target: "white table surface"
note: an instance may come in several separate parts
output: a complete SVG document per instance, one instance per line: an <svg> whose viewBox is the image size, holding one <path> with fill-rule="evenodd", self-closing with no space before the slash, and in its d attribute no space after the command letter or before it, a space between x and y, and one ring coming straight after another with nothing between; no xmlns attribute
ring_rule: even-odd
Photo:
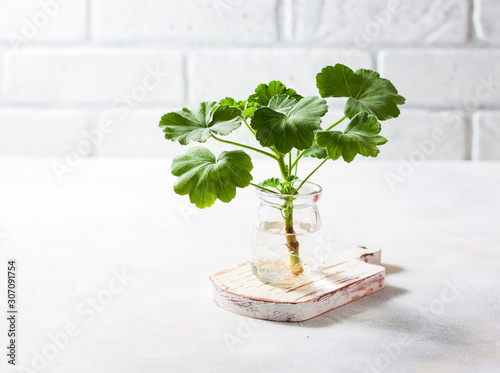
<svg viewBox="0 0 500 373"><path fill-rule="evenodd" d="M391 192L383 174L397 171L399 162L362 161L348 165L338 162L320 170L314 180L325 188L320 204L326 241L334 247L354 242L372 242L383 246L382 260L387 269L385 289L303 323L279 323L248 319L216 308L210 301L208 275L249 259L249 242L257 201L253 189L238 190L237 198L230 204L219 203L200 212L189 205L187 198L173 194L169 159L87 159L59 184L51 168L52 159L0 159L0 303L6 304L6 258L18 260L18 363L25 369L18 372L99 373L164 372L500 372L500 163L424 163ZM274 164L258 161L254 175L256 181L277 173ZM1 306L0 339L6 345L6 306ZM124 286L113 280L117 271L134 278L124 280ZM60 334L75 326L80 334L66 338ZM12 372L2 352L0 371ZM100 297L93 312L88 299ZM53 345L50 337L59 336L59 347ZM107 290L111 280L115 295Z"/></svg>

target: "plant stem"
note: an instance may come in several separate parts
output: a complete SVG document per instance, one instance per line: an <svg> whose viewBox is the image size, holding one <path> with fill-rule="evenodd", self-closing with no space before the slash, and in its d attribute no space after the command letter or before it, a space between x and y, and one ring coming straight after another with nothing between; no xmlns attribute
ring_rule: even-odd
<svg viewBox="0 0 500 373"><path fill-rule="evenodd" d="M284 210L284 221L286 237L286 245L290 254L290 262L289 267L291 271L295 276L299 276L303 271L302 264L299 255L299 244L293 225L293 203L294 197L286 197L285 202L283 206ZM292 168L291 166L288 170L284 160L284 155L279 155L278 161L283 180L286 181Z"/></svg>
<svg viewBox="0 0 500 373"><path fill-rule="evenodd" d="M298 162L296 162L292 164L292 168L295 167L294 175L297 176L298 168ZM296 158L296 160L299 156L300 152L301 151L297 149Z"/></svg>
<svg viewBox="0 0 500 373"><path fill-rule="evenodd" d="M346 117L345 115L344 117L343 117L339 120L327 128L326 131L330 130L331 129L340 123L347 118Z"/></svg>
<svg viewBox="0 0 500 373"><path fill-rule="evenodd" d="M280 156L278 156L277 160L279 165L282 177L283 177L283 181L286 181L288 177L288 172L287 167L284 161L284 156L282 155Z"/></svg>
<svg viewBox="0 0 500 373"><path fill-rule="evenodd" d="M286 245L290 254L290 262L289 266L292 273L296 276L298 276L303 273L303 267L299 255L299 249L300 245L297 239L296 234L294 230L293 223L293 197L288 197L285 199L284 212L285 227L286 237Z"/></svg>
<svg viewBox="0 0 500 373"><path fill-rule="evenodd" d="M255 137L255 131L253 130L245 119L243 119L244 122L247 127L251 132Z"/></svg>
<svg viewBox="0 0 500 373"><path fill-rule="evenodd" d="M277 194L279 193L276 192L261 186L257 184L251 183L249 184L257 188L265 191L270 193Z"/></svg>
<svg viewBox="0 0 500 373"><path fill-rule="evenodd" d="M278 161L278 157L272 154L262 150L249 146L231 141L227 140L223 140L217 137L212 134L212 138L213 138L218 141L221 142L237 146L245 148L251 150L255 151L268 156Z"/></svg>
<svg viewBox="0 0 500 373"><path fill-rule="evenodd" d="M298 167L299 159L304 155L307 150L307 149L300 151L300 155L298 149L297 151L297 158L295 158L295 160L290 168ZM330 126L324 131L328 131L330 130L345 119L346 119L346 116L344 116ZM296 176L297 175L297 171L295 171Z"/></svg>
<svg viewBox="0 0 500 373"><path fill-rule="evenodd" d="M272 147L269 147L273 152L276 156L277 157L279 158L281 155L282 154L278 152L274 146L270 146Z"/></svg>
<svg viewBox="0 0 500 373"><path fill-rule="evenodd" d="M293 162L291 167L293 168L298 166L298 162L302 156L303 156L306 151L307 150L304 150L298 154L294 162Z"/></svg>
<svg viewBox="0 0 500 373"><path fill-rule="evenodd" d="M302 151L301 150L300 155L298 151L297 156L295 160L291 166L292 170L294 167L298 167L298 162L303 155L304 155L307 150L308 149L306 149ZM346 119L346 115L339 120L327 128L326 131L327 131L331 129ZM297 172L298 171L294 172L297 173Z"/></svg>
<svg viewBox="0 0 500 373"><path fill-rule="evenodd" d="M315 168L302 182L297 189L297 192L304 184L319 168L329 159L331 158L327 157L320 163L320 165Z"/></svg>

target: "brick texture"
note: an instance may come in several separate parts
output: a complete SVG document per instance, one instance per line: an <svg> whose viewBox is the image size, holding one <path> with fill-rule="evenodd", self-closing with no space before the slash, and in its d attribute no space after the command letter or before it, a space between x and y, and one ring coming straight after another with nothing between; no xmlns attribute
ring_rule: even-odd
<svg viewBox="0 0 500 373"><path fill-rule="evenodd" d="M474 7L474 14L473 16L475 28L479 39L488 42L496 44L500 44L500 2L497 0L475 0Z"/></svg>
<svg viewBox="0 0 500 373"><path fill-rule="evenodd" d="M407 106L448 107L455 107L471 111L481 107L500 106L500 50L441 50L405 50L401 51L389 50L382 51L379 56L379 69L382 75L391 80L399 90L407 99Z"/></svg>
<svg viewBox="0 0 500 373"><path fill-rule="evenodd" d="M401 117L383 124L383 133L390 141L381 148L380 159L407 159L419 152L419 146L438 133L445 137L425 157L430 160L498 159L497 133L500 96L500 0L211 0L0 0L0 155L63 155L82 144L82 130L95 135L102 118L112 119L113 127L87 153L92 156L174 156L186 148L165 140L157 125L162 114L185 107L193 108L202 100L218 100L229 95L239 100L247 98L259 83L279 80L304 95L318 95L314 77L324 66L342 62L352 68L375 69L392 81L407 101ZM341 117L344 99L327 99L331 111L323 119L325 127ZM228 139L251 145L256 142L245 127L229 135ZM223 144L208 141L206 145L216 153L228 148Z"/></svg>
<svg viewBox="0 0 500 373"><path fill-rule="evenodd" d="M216 100L228 96L232 96L238 99L246 99L260 83L278 80L293 88L303 95L318 95L317 89L315 85L315 75L320 72L322 67L339 63L346 63L355 68L371 68L373 64L369 54L350 50L314 50L278 49L268 50L262 49L248 50L206 50L190 54L188 71L189 81L189 99L195 102L202 100Z"/></svg>
<svg viewBox="0 0 500 373"><path fill-rule="evenodd" d="M111 104L119 102L131 102L130 105L146 102L182 102L184 91L182 60L181 53L156 51L112 49L57 49L53 50L43 49L31 49L18 52L7 52L5 65L8 72L4 82L7 99L13 102L56 103L86 103L107 102Z"/></svg>
<svg viewBox="0 0 500 373"><path fill-rule="evenodd" d="M218 0L193 0L189 1L167 0L150 0L146 1L138 0L93 0L93 25L92 34L95 39L102 41L120 41L159 40L167 42L182 42L216 44L232 43L237 44L271 43L277 40L276 7L276 0L254 0L250 1Z"/></svg>
<svg viewBox="0 0 500 373"><path fill-rule="evenodd" d="M379 1L367 0L348 1L340 0L294 0L290 6L293 17L287 25L287 34L290 40L301 42L314 42L323 44L350 43L362 48L370 44L395 44L418 43L426 44L461 43L467 39L468 5L468 0L452 0L446 1L424 0L417 1L403 0L383 0Z"/></svg>
<svg viewBox="0 0 500 373"><path fill-rule="evenodd" d="M174 156L185 150L181 145L164 139L158 124L162 115L173 110L165 107L165 110L154 109L150 110L137 110L127 115L122 115L114 111L104 111L98 116L97 121L109 120L112 124L112 130L108 133L102 133L102 141L95 148L94 154L98 156ZM92 131L98 130L98 121L92 125Z"/></svg>
<svg viewBox="0 0 500 373"><path fill-rule="evenodd" d="M0 41L8 42L14 47L18 47L27 45L33 41L83 41L86 36L87 5L85 0L26 0L20 1L4 0L0 0Z"/></svg>
<svg viewBox="0 0 500 373"><path fill-rule="evenodd" d="M0 109L0 155L31 156L63 156L67 154L69 150L75 148L79 141L85 139L85 135L87 128L87 119L84 112L73 110L68 110L62 111L50 110Z"/></svg>
<svg viewBox="0 0 500 373"><path fill-rule="evenodd" d="M498 145L500 142L500 111L492 111L488 112L479 112L474 115L473 120L473 141L472 156L473 160L500 160L500 148Z"/></svg>
<svg viewBox="0 0 500 373"><path fill-rule="evenodd" d="M381 152L379 156L382 159L407 159L417 152L422 152L427 160L464 160L467 156L467 127L465 117L462 113L445 111L443 112L432 112L420 110L404 110L401 116L395 119L382 123L382 129L381 134L389 140L388 143L380 147Z"/></svg>

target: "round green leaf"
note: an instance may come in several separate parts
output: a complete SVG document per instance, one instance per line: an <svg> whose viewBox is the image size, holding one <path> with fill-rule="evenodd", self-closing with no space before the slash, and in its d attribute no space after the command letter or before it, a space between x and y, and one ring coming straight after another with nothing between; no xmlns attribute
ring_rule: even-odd
<svg viewBox="0 0 500 373"><path fill-rule="evenodd" d="M320 128L321 118L326 113L328 109L326 101L313 96L303 98L299 101L286 95L279 95L271 98L269 103L269 107L262 107L255 111L254 116L251 122L251 126L256 132L256 137L263 147L269 147L273 146L280 152L284 154L288 153L292 148L301 149L307 149L313 144L314 138L314 132Z"/></svg>
<svg viewBox="0 0 500 373"><path fill-rule="evenodd" d="M355 116L348 125L344 132L336 131L317 131L317 144L321 147L326 148L328 155L331 159L335 160L342 156L346 162L351 162L358 153L364 156L376 157L380 151L376 146L386 144L387 139L377 134L381 131L381 125L374 116L362 113Z"/></svg>
<svg viewBox="0 0 500 373"><path fill-rule="evenodd" d="M301 95L297 94L295 90L288 88L283 84L279 81L272 81L268 84L260 84L255 90L255 94L251 95L248 99L249 102L254 102L259 104L267 107L272 97L283 94L299 100L303 98Z"/></svg>
<svg viewBox="0 0 500 373"><path fill-rule="evenodd" d="M250 156L244 152L239 150L235 151L223 151L217 159L213 153L204 147L194 147L189 149L185 154L174 158L171 170L172 174L179 178L174 185L174 190L177 194L184 195L189 194L190 202L195 204L199 208L203 208L212 206L216 199L226 202L230 202L236 195L236 187L243 188L249 185L252 179L250 172L253 168Z"/></svg>
<svg viewBox="0 0 500 373"><path fill-rule="evenodd" d="M347 117L351 118L360 113L364 113L371 114L382 120L398 117L400 113L398 106L405 103L405 98L399 94L395 87L389 80L381 78L377 72L371 70L361 69L354 72L347 66L340 64L333 66L327 66L316 76L317 86L322 97L347 97L348 99L344 108L344 112Z"/></svg>
<svg viewBox="0 0 500 373"><path fill-rule="evenodd" d="M241 126L241 110L235 107L223 106L215 106L216 102L201 102L198 108L192 111L186 108L179 111L166 114L162 117L159 125L165 134L165 139L175 140L183 145L187 145L190 141L205 142L211 137L212 133L220 135L227 135Z"/></svg>

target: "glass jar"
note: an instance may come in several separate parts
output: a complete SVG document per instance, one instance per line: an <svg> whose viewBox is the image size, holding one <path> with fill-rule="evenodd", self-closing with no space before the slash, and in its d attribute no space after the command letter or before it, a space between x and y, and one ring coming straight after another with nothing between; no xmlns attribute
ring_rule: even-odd
<svg viewBox="0 0 500 373"><path fill-rule="evenodd" d="M321 186L306 181L295 196L268 192L257 188L257 195L260 200L257 216L255 222L252 243L252 259L251 264L253 272L258 279L267 283L281 285L302 284L319 279L322 275L322 262L317 254L319 252L321 221L317 204L322 192ZM300 185L301 181L297 180L295 186Z"/></svg>

